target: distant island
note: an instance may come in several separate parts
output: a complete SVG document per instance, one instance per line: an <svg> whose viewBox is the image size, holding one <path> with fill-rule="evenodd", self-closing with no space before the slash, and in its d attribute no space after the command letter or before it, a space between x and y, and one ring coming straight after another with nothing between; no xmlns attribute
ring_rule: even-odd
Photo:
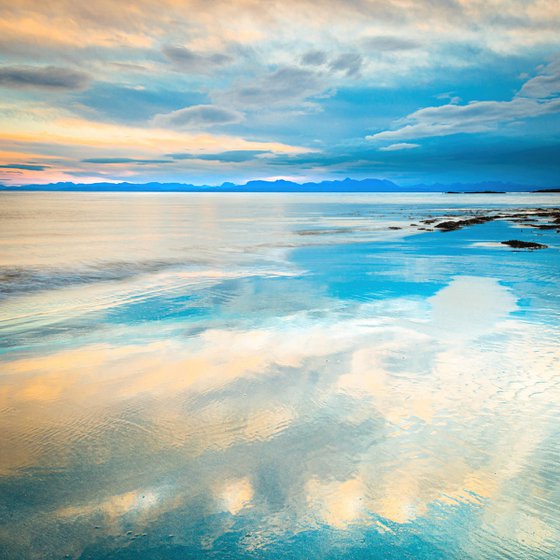
<svg viewBox="0 0 560 560"><path fill-rule="evenodd" d="M484 190L482 191L446 191L446 194L505 194L506 192L507 191L488 190Z"/></svg>
<svg viewBox="0 0 560 560"><path fill-rule="evenodd" d="M0 185L0 191L62 191L85 192L201 192L228 193L232 192L245 193L272 192L287 193L312 193L316 192L357 193L382 192L390 193L407 192L439 192L451 194L500 194L508 192L560 192L560 188L537 189L533 186L512 183L494 182L440 184L418 184L410 186L401 186L389 180L370 178L360 180L347 178L342 180L297 183L293 181L281 180L270 181L266 180L253 180L243 184L236 184L228 182L215 186L180 183L164 183L154 182L139 184L126 182L116 183L103 182L88 184L68 182L14 186Z"/></svg>

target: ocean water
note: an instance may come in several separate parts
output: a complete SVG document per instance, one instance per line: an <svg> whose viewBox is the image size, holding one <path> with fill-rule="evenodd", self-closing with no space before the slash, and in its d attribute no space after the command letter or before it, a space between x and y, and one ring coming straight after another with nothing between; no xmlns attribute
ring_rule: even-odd
<svg viewBox="0 0 560 560"><path fill-rule="evenodd" d="M1 193L0 198L0 553L1 559L72 559L551 559L560 557L560 238L554 230L540 230L501 220L450 232L420 231L409 224L433 217L455 217L481 211L560 206L560 195L516 195L377 194L369 195ZM498 243L512 238L545 243L548 249L518 252Z"/></svg>

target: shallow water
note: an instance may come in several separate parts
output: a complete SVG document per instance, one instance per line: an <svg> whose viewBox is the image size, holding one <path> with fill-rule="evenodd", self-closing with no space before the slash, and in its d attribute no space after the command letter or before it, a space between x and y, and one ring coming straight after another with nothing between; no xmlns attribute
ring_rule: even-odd
<svg viewBox="0 0 560 560"><path fill-rule="evenodd" d="M555 231L529 229L500 220L452 232L419 232L409 224L433 216L456 216L475 210L560 206L559 195L363 195L7 193L0 195L0 434L0 558L167 559L201 558L540 559L560 557L560 292L560 238ZM548 244L548 250L515 251L495 243L512 238Z"/></svg>

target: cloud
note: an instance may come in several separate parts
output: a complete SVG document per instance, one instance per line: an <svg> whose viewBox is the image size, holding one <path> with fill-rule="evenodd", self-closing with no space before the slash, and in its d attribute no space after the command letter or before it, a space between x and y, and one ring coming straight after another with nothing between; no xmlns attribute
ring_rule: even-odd
<svg viewBox="0 0 560 560"><path fill-rule="evenodd" d="M556 61L546 67L541 74L525 83L518 94L509 101L474 101L464 105L450 103L442 106L423 108L396 122L397 126L396 130L386 130L366 137L367 140L405 140L430 137L445 136L462 133L479 133L498 129L502 125L513 122L521 122L525 119L560 112L560 64Z"/></svg>
<svg viewBox="0 0 560 560"><path fill-rule="evenodd" d="M379 148L380 151L395 151L412 149L420 147L420 145L419 144L411 143L395 143L397 144L392 144L388 146Z"/></svg>
<svg viewBox="0 0 560 560"><path fill-rule="evenodd" d="M244 105L283 104L289 104L295 101L300 101L312 95L320 93L326 89L327 85L319 74L311 70L286 65L268 74L249 85L243 85L233 89L228 95L238 102Z"/></svg>
<svg viewBox="0 0 560 560"><path fill-rule="evenodd" d="M412 50L418 48L421 44L410 39L394 36L382 36L366 37L362 40L362 45L368 49L370 49L381 52L390 52Z"/></svg>
<svg viewBox="0 0 560 560"><path fill-rule="evenodd" d="M496 101L474 102L467 105L446 105L421 109L407 116L404 120L410 123L393 130L389 130L367 136L366 140L404 140L451 135L462 133L476 133L485 132L497 129L502 124L523 119L560 111L560 99L547 103L540 103L534 100L526 99L515 99L511 101L501 102Z"/></svg>
<svg viewBox="0 0 560 560"><path fill-rule="evenodd" d="M176 68L181 71L205 73L214 68L230 63L234 60L231 56L221 53L211 53L213 54L200 53L184 47L178 46L166 46L162 48L162 52L169 61L173 63Z"/></svg>
<svg viewBox="0 0 560 560"><path fill-rule="evenodd" d="M121 84L109 83L96 83L85 92L74 94L72 106L73 110L87 117L91 117L93 113L99 119L125 123L132 122L144 123L157 114L170 112L188 106L204 103L208 100L204 94L178 87L172 88L166 88L161 86L158 80L150 81L146 89L132 89ZM61 105L67 106L67 99L61 99Z"/></svg>
<svg viewBox="0 0 560 560"><path fill-rule="evenodd" d="M357 53L343 53L338 56L329 64L329 68L334 71L338 71L345 72L346 77L355 76L359 73L362 66L362 57Z"/></svg>
<svg viewBox="0 0 560 560"><path fill-rule="evenodd" d="M321 66L327 62L327 55L324 51L316 50L306 52L301 59L302 64L312 66Z"/></svg>
<svg viewBox="0 0 560 560"><path fill-rule="evenodd" d="M206 154L178 153L168 154L168 157L177 160L187 160L196 159L210 161L219 161L229 163L235 163L248 161L252 160L261 155L272 153L270 150L230 150L225 152Z"/></svg>
<svg viewBox="0 0 560 560"><path fill-rule="evenodd" d="M73 90L85 89L90 84L90 76L83 72L70 69L52 66L44 67L22 66L5 66L0 68L0 86L21 89Z"/></svg>
<svg viewBox="0 0 560 560"><path fill-rule="evenodd" d="M81 160L85 163L102 164L129 164L131 163L141 165L155 164L159 164L172 163L168 160L152 159L141 159L122 157L109 157L105 158L101 157L102 158L89 158Z"/></svg>
<svg viewBox="0 0 560 560"><path fill-rule="evenodd" d="M243 114L238 111L214 105L196 105L173 111L169 113L156 115L153 120L154 125L161 127L184 128L195 128L206 127L239 123L243 120Z"/></svg>
<svg viewBox="0 0 560 560"><path fill-rule="evenodd" d="M5 165L0 165L0 169L15 169L19 170L38 171L42 171L49 168L51 166L32 164L3 164Z"/></svg>
<svg viewBox="0 0 560 560"><path fill-rule="evenodd" d="M268 141L320 149L329 167L305 160L320 156L278 157L275 153L254 156L254 165L216 165L196 159L190 166L203 182L246 180L280 172L267 168L277 165L285 175L298 175L314 166L314 178L328 172L379 176L388 166L395 174L398 161L415 162L405 173L419 172L420 157L432 144L421 140L423 150L381 151L380 146L415 142L415 134L454 134L461 122L436 130L441 116L457 122L466 115L438 113L437 121L427 128L429 114L413 115L416 110L434 105L461 104L473 99L508 101L525 81L514 111L545 111L536 100L555 99L546 95L557 79L552 71L531 71L558 43L559 8L544 0L473 2L453 0L350 0L326 0L319 10L311 0L272 0L264 7L254 0L230 3L220 0L202 5L199 0L126 0L116 3L105 2L102 10L68 0L55 0L50 5L30 0L13 0L5 5L0 20L0 66L34 71L33 87L0 69L0 84L6 86L1 114L4 145L21 141L34 157L16 158L7 154L5 163L42 161L41 156L57 156L53 168L41 174L41 180L64 180L63 174L83 171L82 158L111 155L158 160L165 153L218 153L245 147L240 140L216 138L203 145L191 137L195 133L223 131L233 133L234 126L224 127L224 113L216 121L198 115L198 125L190 106L211 105L239 113L225 117L226 122L245 120L234 131L245 138ZM130 161L130 165L88 165L95 172L122 179L126 172L137 178L175 181L186 165L161 165L159 170ZM91 75L91 85L67 91L68 82L46 85L39 74L45 67L72 70ZM531 120L532 136L552 143L556 125L544 118ZM367 134L390 132L415 124L424 126L375 144L374 149L362 139ZM460 148L442 143L438 151L440 162ZM136 127L126 149L111 149L111 140L124 143L130 127ZM501 125L485 123L485 129L473 119L465 125L474 130L493 130ZM435 94L448 91L466 100L434 99ZM510 135L519 139L527 132L520 126L510 126ZM458 172L455 157L449 159L449 173ZM156 138L166 136L170 145L158 145ZM36 183L37 171L22 172ZM419 116L419 122L396 119L407 116ZM136 138L146 140L146 145L133 145ZM465 137L456 137L452 143L465 142ZM185 143L178 135L192 135ZM220 157L245 158L249 154ZM155 129L154 122L169 129ZM109 129L105 124L125 125ZM525 80L518 76L529 71Z"/></svg>
<svg viewBox="0 0 560 560"><path fill-rule="evenodd" d="M448 101L449 104L457 104L461 102L462 100L459 96L455 95L451 92L445 92L435 96L436 99L444 100Z"/></svg>
<svg viewBox="0 0 560 560"><path fill-rule="evenodd" d="M170 50L179 38L189 37L189 48L222 48L231 41L246 43L266 42L269 37L281 51L291 42L301 44L302 39L322 43L317 37L341 44L366 34L372 36L373 48L390 51L407 49L409 37L425 36L430 45L452 42L466 35L474 35L478 44L488 43L497 51L518 52L534 45L548 45L557 43L557 31L560 15L557 3L545 0L510 1L420 0L414 2L398 0L325 0L320 9L310 0L267 1L266 9L256 1L228 2L219 1L202 3L198 0L143 0L103 3L103 9L93 9L68 0L55 0L48 4L26 0L15 0L3 7L0 25L0 50L7 53L22 53L35 57L53 53L65 55L68 48L78 51L118 48L144 49L167 43ZM400 37L392 37L397 27ZM318 43L311 48L323 48Z"/></svg>
<svg viewBox="0 0 560 560"><path fill-rule="evenodd" d="M138 64L129 63L123 62L114 61L109 63L112 66L120 70L128 71L133 72L148 72L148 67Z"/></svg>
<svg viewBox="0 0 560 560"><path fill-rule="evenodd" d="M547 99L558 96L560 92L560 57L548 65L541 74L527 81L523 86L518 94L518 97L524 97L540 99Z"/></svg>

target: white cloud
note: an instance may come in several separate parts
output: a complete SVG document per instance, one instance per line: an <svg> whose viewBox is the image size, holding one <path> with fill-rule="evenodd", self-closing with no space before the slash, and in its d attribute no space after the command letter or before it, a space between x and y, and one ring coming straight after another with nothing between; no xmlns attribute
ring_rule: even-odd
<svg viewBox="0 0 560 560"><path fill-rule="evenodd" d="M417 148L421 146L419 144L411 143L396 143L388 146L382 147L378 149L381 151L392 151L407 150Z"/></svg>
<svg viewBox="0 0 560 560"><path fill-rule="evenodd" d="M560 92L560 58L558 58L547 66L542 73L526 82L518 93L518 97L524 97L540 99L547 99L557 97Z"/></svg>
<svg viewBox="0 0 560 560"><path fill-rule="evenodd" d="M156 115L153 120L153 124L160 127L185 128L196 128L239 123L243 118L243 114L237 111L214 105L196 105L181 109L168 113Z"/></svg>
<svg viewBox="0 0 560 560"><path fill-rule="evenodd" d="M527 81L518 93L509 101L473 101L465 105L460 105L451 103L441 106L421 108L395 123L397 127L393 130L386 130L366 137L367 140L388 140L392 141L451 135L461 133L478 133L496 129L502 124L526 119L560 111L560 61L556 60L543 69L542 73Z"/></svg>

